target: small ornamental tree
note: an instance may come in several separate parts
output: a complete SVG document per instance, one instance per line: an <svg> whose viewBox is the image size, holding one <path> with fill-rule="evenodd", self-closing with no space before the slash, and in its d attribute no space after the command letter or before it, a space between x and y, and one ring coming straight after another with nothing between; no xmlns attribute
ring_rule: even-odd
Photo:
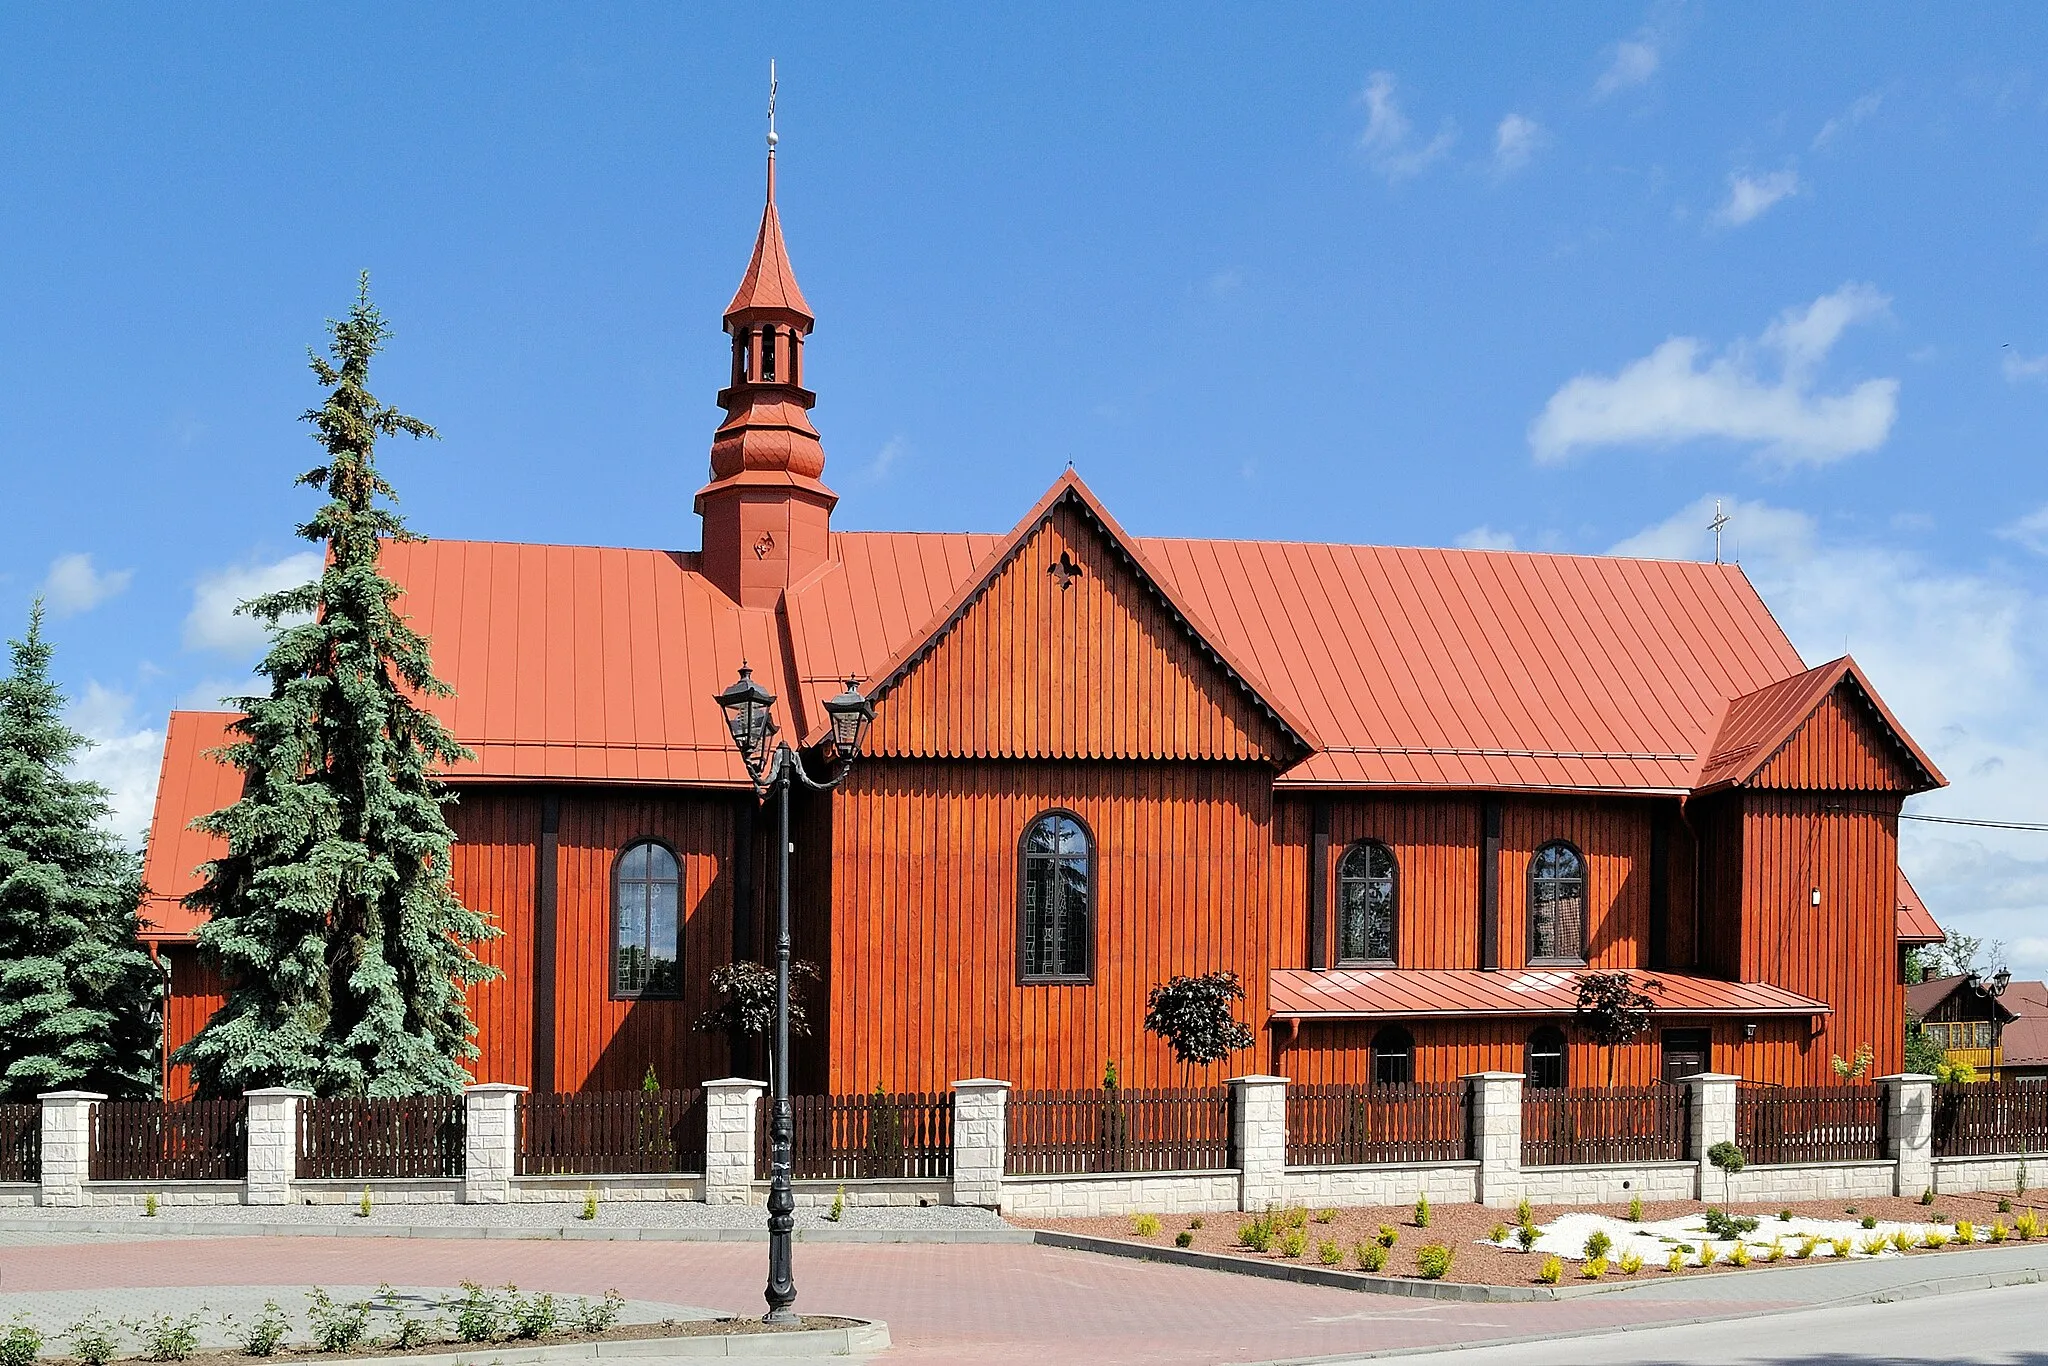
<svg viewBox="0 0 2048 1366"><path fill-rule="evenodd" d="M735 1031L752 1038L766 1037L774 1028L776 975L774 969L755 962L742 960L714 968L710 975L711 987L719 1002L693 1022L693 1030L710 1034ZM820 979L817 965L804 960L791 959L789 1020L792 1037L808 1035L808 1016L800 1000L805 986Z"/></svg>
<svg viewBox="0 0 2048 1366"><path fill-rule="evenodd" d="M1150 989L1144 1027L1167 1041L1178 1061L1192 1068L1217 1062L1255 1042L1251 1029L1234 1017L1234 1003L1246 997L1236 972L1225 970L1194 976L1180 975Z"/></svg>
<svg viewBox="0 0 2048 1366"><path fill-rule="evenodd" d="M88 1089L119 1096L148 1096L155 1088L158 1033L153 1016L162 988L162 978L139 943L140 862L103 827L109 810L104 788L65 777L64 769L89 742L62 722L63 695L47 674L52 649L41 635L41 602L32 608L25 639L11 642L12 670L0 679L0 1099L23 1102L52 1089Z"/></svg>
<svg viewBox="0 0 2048 1366"><path fill-rule="evenodd" d="M1636 987L1632 974L1624 970L1579 973L1574 979L1575 995L1574 1023L1609 1051L1608 1086L1614 1086L1617 1049L1643 1034L1649 1028L1655 1008L1654 1000ZM1642 984L1651 990L1661 989L1661 982L1652 978Z"/></svg>
<svg viewBox="0 0 2048 1366"><path fill-rule="evenodd" d="M389 334L364 278L346 319L330 323L332 358L310 357L326 401L306 414L323 458L298 480L328 495L299 535L326 548L326 563L315 582L257 597L239 608L269 624L272 644L258 671L270 681L269 695L236 699L243 713L220 757L244 776L240 800L193 823L227 846L186 904L205 915L198 941L232 984L227 1001L178 1053L204 1096L234 1095L254 1086L293 1085L319 1093L382 1096L455 1092L469 1079L463 1064L479 1055L464 988L496 975L469 947L498 933L457 899L450 882L452 834L442 808L454 798L432 774L435 767L471 757L420 700L450 695L432 671L427 644L392 608L400 588L378 566L383 542L413 538L389 504L396 496L374 462L380 436L433 437L430 426L381 403L366 388L370 363Z"/></svg>

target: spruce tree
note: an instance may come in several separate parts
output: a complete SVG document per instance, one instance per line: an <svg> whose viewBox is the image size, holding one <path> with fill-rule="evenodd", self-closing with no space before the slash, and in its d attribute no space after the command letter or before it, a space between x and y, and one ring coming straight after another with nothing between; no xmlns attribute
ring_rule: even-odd
<svg viewBox="0 0 2048 1366"><path fill-rule="evenodd" d="M0 1099L19 1102L51 1089L88 1089L119 1096L147 1095L155 1088L158 1033L153 1011L162 990L161 977L139 942L140 861L106 830L107 792L96 784L65 778L64 769L89 742L62 722L63 697L47 674L52 649L42 636L41 602L32 609L26 639L11 642L12 668L0 682Z"/></svg>
<svg viewBox="0 0 2048 1366"><path fill-rule="evenodd" d="M496 974L468 946L497 933L456 898L450 880L452 834L442 810L454 798L432 774L435 767L471 756L419 701L451 692L432 672L427 644L392 607L399 589L379 568L383 542L414 539L390 505L397 499L373 459L380 436L434 437L430 426L380 403L367 389L369 367L390 331L370 299L366 274L347 318L329 323L331 359L311 352L311 369L327 393L324 405L305 414L324 459L297 481L326 493L328 499L298 534L326 548L326 565L316 582L255 598L240 607L271 627L271 648L257 671L269 679L269 696L236 699L242 715L220 755L245 776L241 800L194 823L228 847L186 903L206 915L198 940L233 983L226 1003L175 1057L189 1064L202 1095L228 1095L259 1086L292 1085L322 1093L380 1096L453 1092L469 1080L463 1064L478 1055L464 988Z"/></svg>

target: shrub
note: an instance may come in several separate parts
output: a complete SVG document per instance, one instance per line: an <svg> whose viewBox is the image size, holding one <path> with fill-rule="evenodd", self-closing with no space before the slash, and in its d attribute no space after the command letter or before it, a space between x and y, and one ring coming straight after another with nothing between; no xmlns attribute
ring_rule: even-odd
<svg viewBox="0 0 2048 1366"><path fill-rule="evenodd" d="M2013 1210L2013 1203L2011 1197L2001 1196L1998 1202L1997 1209L2000 1214L2010 1214Z"/></svg>
<svg viewBox="0 0 2048 1366"><path fill-rule="evenodd" d="M579 1299L575 1317L576 1325L581 1332L588 1334L598 1334L607 1331L616 1324L624 1308L625 1300L616 1289L606 1291L602 1299L594 1303L586 1299Z"/></svg>
<svg viewBox="0 0 2048 1366"><path fill-rule="evenodd" d="M1819 1240L1813 1236L1806 1236L1788 1253L1794 1260L1804 1260L1813 1256L1817 1248Z"/></svg>
<svg viewBox="0 0 2048 1366"><path fill-rule="evenodd" d="M1343 1254L1341 1246L1333 1240L1324 1240L1319 1243L1317 1249L1318 1260L1322 1265L1335 1267L1342 1264Z"/></svg>
<svg viewBox="0 0 2048 1366"><path fill-rule="evenodd" d="M1877 1256L1887 1249L1891 1244L1891 1239L1885 1235L1879 1234L1874 1234L1864 1239L1859 1250L1867 1256Z"/></svg>
<svg viewBox="0 0 2048 1366"><path fill-rule="evenodd" d="M266 1357L274 1355L289 1333L289 1319L275 1300L266 1300L260 1313L248 1326L230 1335L237 1350L245 1356Z"/></svg>
<svg viewBox="0 0 2048 1366"><path fill-rule="evenodd" d="M421 1346L438 1336L439 1318L415 1318L400 1308L396 1312L395 1329L389 1343L391 1347L403 1350Z"/></svg>
<svg viewBox="0 0 2048 1366"><path fill-rule="evenodd" d="M1308 1222L1308 1210L1303 1206L1291 1203L1281 1208L1278 1217L1279 1227L1291 1229L1305 1229Z"/></svg>
<svg viewBox="0 0 2048 1366"><path fill-rule="evenodd" d="M1786 1256L1787 1250L1784 1245L1782 1238L1775 1238L1764 1253L1764 1262L1769 1263L1777 1263Z"/></svg>
<svg viewBox="0 0 2048 1366"><path fill-rule="evenodd" d="M1531 1223L1524 1222L1518 1226L1515 1233L1516 1239L1523 1252L1531 1252L1539 1240L1540 1236L1539 1230Z"/></svg>
<svg viewBox="0 0 2048 1366"><path fill-rule="evenodd" d="M1760 1220L1752 1216L1733 1216L1718 1208L1710 1207L1703 1214L1702 1223L1706 1231L1714 1238L1728 1240L1738 1239L1743 1235L1755 1231L1759 1226Z"/></svg>
<svg viewBox="0 0 2048 1366"><path fill-rule="evenodd" d="M1131 1224L1134 1234L1141 1237L1156 1236L1160 1231L1160 1220L1156 1215L1149 1213L1141 1213L1132 1217ZM835 1201L835 1209L839 1208Z"/></svg>
<svg viewBox="0 0 2048 1366"><path fill-rule="evenodd" d="M1878 1222L1875 1216L1871 1215L1864 1215L1860 1221L1860 1226L1866 1230L1875 1228Z"/></svg>
<svg viewBox="0 0 2048 1366"><path fill-rule="evenodd" d="M144 1217L157 1217L159 1212L160 1204L159 1196L154 1193L145 1194L143 1210Z"/></svg>
<svg viewBox="0 0 2048 1366"><path fill-rule="evenodd" d="M1290 1229L1282 1236L1282 1254L1289 1258L1297 1258L1303 1255L1308 1241L1306 1233L1297 1229Z"/></svg>
<svg viewBox="0 0 2048 1366"><path fill-rule="evenodd" d="M1954 1237L1957 1242L1967 1244L1976 1242L1976 1236L1974 1224L1967 1220L1958 1220L1954 1227Z"/></svg>
<svg viewBox="0 0 2048 1366"><path fill-rule="evenodd" d="M523 1340L538 1340L556 1331L558 1315L555 1299L551 1293L543 1292L530 1296L522 1297L515 1293L509 1294L510 1337Z"/></svg>
<svg viewBox="0 0 2048 1366"><path fill-rule="evenodd" d="M1717 1255L1712 1243L1703 1241L1699 1246L1698 1252L1697 1265L1702 1268L1712 1267L1717 1259Z"/></svg>
<svg viewBox="0 0 2048 1366"><path fill-rule="evenodd" d="M1324 1208L1317 1211L1313 1217L1314 1222L1320 1225L1326 1225L1334 1221L1337 1215L1337 1210L1333 1208Z"/></svg>
<svg viewBox="0 0 2048 1366"><path fill-rule="evenodd" d="M1546 1257L1538 1270L1538 1278L1541 1283L1555 1285L1560 1281L1563 1270L1563 1261L1554 1254Z"/></svg>
<svg viewBox="0 0 2048 1366"><path fill-rule="evenodd" d="M1603 1259L1613 1246L1612 1237L1603 1229L1596 1229L1587 1236L1584 1245L1584 1256L1588 1259Z"/></svg>
<svg viewBox="0 0 2048 1366"><path fill-rule="evenodd" d="M1388 1255L1387 1249L1377 1242L1360 1241L1354 1248L1354 1256L1360 1269L1370 1273L1383 1271Z"/></svg>
<svg viewBox="0 0 2048 1366"><path fill-rule="evenodd" d="M2007 1240L2009 1231L2003 1219L1997 1219L1987 1234L1988 1241L1995 1244L2001 1244Z"/></svg>
<svg viewBox="0 0 2048 1366"><path fill-rule="evenodd" d="M68 1328L65 1335L71 1347L73 1356L84 1366L105 1366L117 1353L119 1342L119 1328L97 1310L92 1310Z"/></svg>
<svg viewBox="0 0 2048 1366"><path fill-rule="evenodd" d="M1175 1235L1175 1246L1183 1249L1191 1247L1194 1241L1193 1230L1182 1230Z"/></svg>
<svg viewBox="0 0 2048 1366"><path fill-rule="evenodd" d="M496 1292L470 1281L462 1281L463 1296L447 1306L454 1313L454 1330L458 1340L467 1343L494 1342L501 1334L506 1307Z"/></svg>
<svg viewBox="0 0 2048 1366"><path fill-rule="evenodd" d="M596 1221L599 1211L599 1203L594 1187L587 1185L581 1210L578 1216L582 1221Z"/></svg>
<svg viewBox="0 0 2048 1366"><path fill-rule="evenodd" d="M1426 1228L1430 1227L1431 1211L1426 1194L1419 1195L1414 1205L1413 1220L1416 1228Z"/></svg>
<svg viewBox="0 0 2048 1366"><path fill-rule="evenodd" d="M1625 1275L1634 1276L1641 1270L1643 1263L1642 1257L1632 1252L1624 1252L1620 1257L1617 1263L1619 1270Z"/></svg>
<svg viewBox="0 0 2048 1366"><path fill-rule="evenodd" d="M1684 1267L1684 1253L1675 1248L1668 1256L1666 1266L1667 1272L1674 1273L1681 1271Z"/></svg>
<svg viewBox="0 0 2048 1366"><path fill-rule="evenodd" d="M44 1335L30 1320L25 1312L14 1316L0 1336L0 1366L35 1366L45 1341Z"/></svg>
<svg viewBox="0 0 2048 1366"><path fill-rule="evenodd" d="M1531 1202L1525 1197L1518 1201L1515 1212L1518 1225L1527 1225L1533 1223Z"/></svg>
<svg viewBox="0 0 2048 1366"><path fill-rule="evenodd" d="M370 1188L366 1185L362 1189L358 1205L357 1216L366 1219L371 1218L373 1206Z"/></svg>
<svg viewBox="0 0 2048 1366"><path fill-rule="evenodd" d="M1489 1241L1497 1245L1505 1245L1509 1239L1510 1231L1506 1225L1497 1223L1493 1228L1489 1236Z"/></svg>
<svg viewBox="0 0 2048 1366"><path fill-rule="evenodd" d="M1947 1233L1937 1229L1929 1229L1924 1232L1922 1239L1922 1246L1930 1250L1937 1250L1945 1246L1950 1240Z"/></svg>
<svg viewBox="0 0 2048 1366"><path fill-rule="evenodd" d="M1454 1251L1450 1246L1438 1243L1423 1246L1416 1252L1416 1267L1418 1275L1425 1280L1440 1280L1450 1271L1454 1258Z"/></svg>
<svg viewBox="0 0 2048 1366"><path fill-rule="evenodd" d="M1639 1224L1643 1222L1643 1206L1640 1195L1630 1197L1628 1216L1630 1223Z"/></svg>
<svg viewBox="0 0 2048 1366"><path fill-rule="evenodd" d="M2018 1238L2023 1241L2031 1240L2038 1231L2038 1219L2035 1211L2030 1208L2021 1211L2015 1218L2013 1231Z"/></svg>
<svg viewBox="0 0 2048 1366"><path fill-rule="evenodd" d="M1713 1166L1727 1174L1731 1175L1741 1171L1746 1164L1746 1159L1740 1148L1731 1141L1723 1140L1712 1145L1708 1152L1708 1159Z"/></svg>
<svg viewBox="0 0 2048 1366"><path fill-rule="evenodd" d="M309 1292L308 1322L316 1345L324 1352L349 1353L362 1345L366 1332L370 1308L368 1301L338 1303L324 1290L317 1287Z"/></svg>
<svg viewBox="0 0 2048 1366"><path fill-rule="evenodd" d="M1903 1229L1893 1231L1888 1240L1894 1249L1900 1252L1905 1252L1914 1245L1913 1234Z"/></svg>
<svg viewBox="0 0 2048 1366"><path fill-rule="evenodd" d="M163 1313L139 1325L143 1359L153 1362L176 1362L188 1360L198 1349L198 1327L201 1316L197 1313L181 1317Z"/></svg>
<svg viewBox="0 0 2048 1366"><path fill-rule="evenodd" d="M1398 1233L1393 1225L1381 1224L1378 1229L1378 1242L1382 1247L1391 1249L1397 1243Z"/></svg>
<svg viewBox="0 0 2048 1366"><path fill-rule="evenodd" d="M1919 1203L1924 1206L1931 1206L1934 1202L1935 1198L1935 1194L1931 1186L1924 1189L1919 1199Z"/></svg>
<svg viewBox="0 0 2048 1366"><path fill-rule="evenodd" d="M1191 1230L1197 1230L1202 1229L1205 1225L1205 1220L1199 1215L1190 1219L1187 1227Z"/></svg>
<svg viewBox="0 0 2048 1366"><path fill-rule="evenodd" d="M1263 1217L1256 1217L1240 1224L1237 1236L1237 1243L1251 1251L1261 1253L1268 1251L1272 1241L1273 1231Z"/></svg>
<svg viewBox="0 0 2048 1366"><path fill-rule="evenodd" d="M1746 1243L1737 1240L1731 1247L1727 1257L1729 1263L1739 1268L1748 1266L1751 1260L1749 1249Z"/></svg>

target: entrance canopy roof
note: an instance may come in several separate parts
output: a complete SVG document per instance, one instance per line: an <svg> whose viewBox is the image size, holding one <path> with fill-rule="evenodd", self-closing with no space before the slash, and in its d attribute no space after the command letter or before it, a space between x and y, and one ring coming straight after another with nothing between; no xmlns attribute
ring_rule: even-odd
<svg viewBox="0 0 2048 1366"><path fill-rule="evenodd" d="M1325 972L1280 968L1269 973L1272 1018L1279 1020L1458 1018L1474 1016L1552 1016L1572 1013L1575 1003L1576 970L1500 970L1341 969ZM1659 1014L1694 1016L1815 1016L1829 1013L1829 1005L1769 984L1734 982L1679 972L1633 973L1637 987L1651 997Z"/></svg>

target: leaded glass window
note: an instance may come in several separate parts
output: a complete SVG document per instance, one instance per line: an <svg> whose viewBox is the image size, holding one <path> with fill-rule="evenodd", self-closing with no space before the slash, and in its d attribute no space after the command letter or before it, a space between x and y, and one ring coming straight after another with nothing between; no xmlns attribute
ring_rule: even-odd
<svg viewBox="0 0 2048 1366"><path fill-rule="evenodd" d="M1584 859L1572 845L1558 840L1538 848L1530 866L1530 922L1528 956L1531 961L1558 961L1583 962L1585 951L1586 872Z"/></svg>
<svg viewBox="0 0 2048 1366"><path fill-rule="evenodd" d="M1022 843L1022 887L1020 911L1021 975L1027 981L1086 980L1090 970L1093 853L1091 836L1077 817L1067 812L1049 812L1036 818L1026 829Z"/></svg>
<svg viewBox="0 0 2048 1366"><path fill-rule="evenodd" d="M614 883L613 995L619 997L672 997L680 995L679 930L680 873L674 853L656 841L640 841L625 848L616 865Z"/></svg>
<svg viewBox="0 0 2048 1366"><path fill-rule="evenodd" d="M1346 853L1339 867L1339 957L1345 963L1393 965L1396 949L1396 864L1391 849L1377 842L1369 841L1353 845Z"/></svg>

